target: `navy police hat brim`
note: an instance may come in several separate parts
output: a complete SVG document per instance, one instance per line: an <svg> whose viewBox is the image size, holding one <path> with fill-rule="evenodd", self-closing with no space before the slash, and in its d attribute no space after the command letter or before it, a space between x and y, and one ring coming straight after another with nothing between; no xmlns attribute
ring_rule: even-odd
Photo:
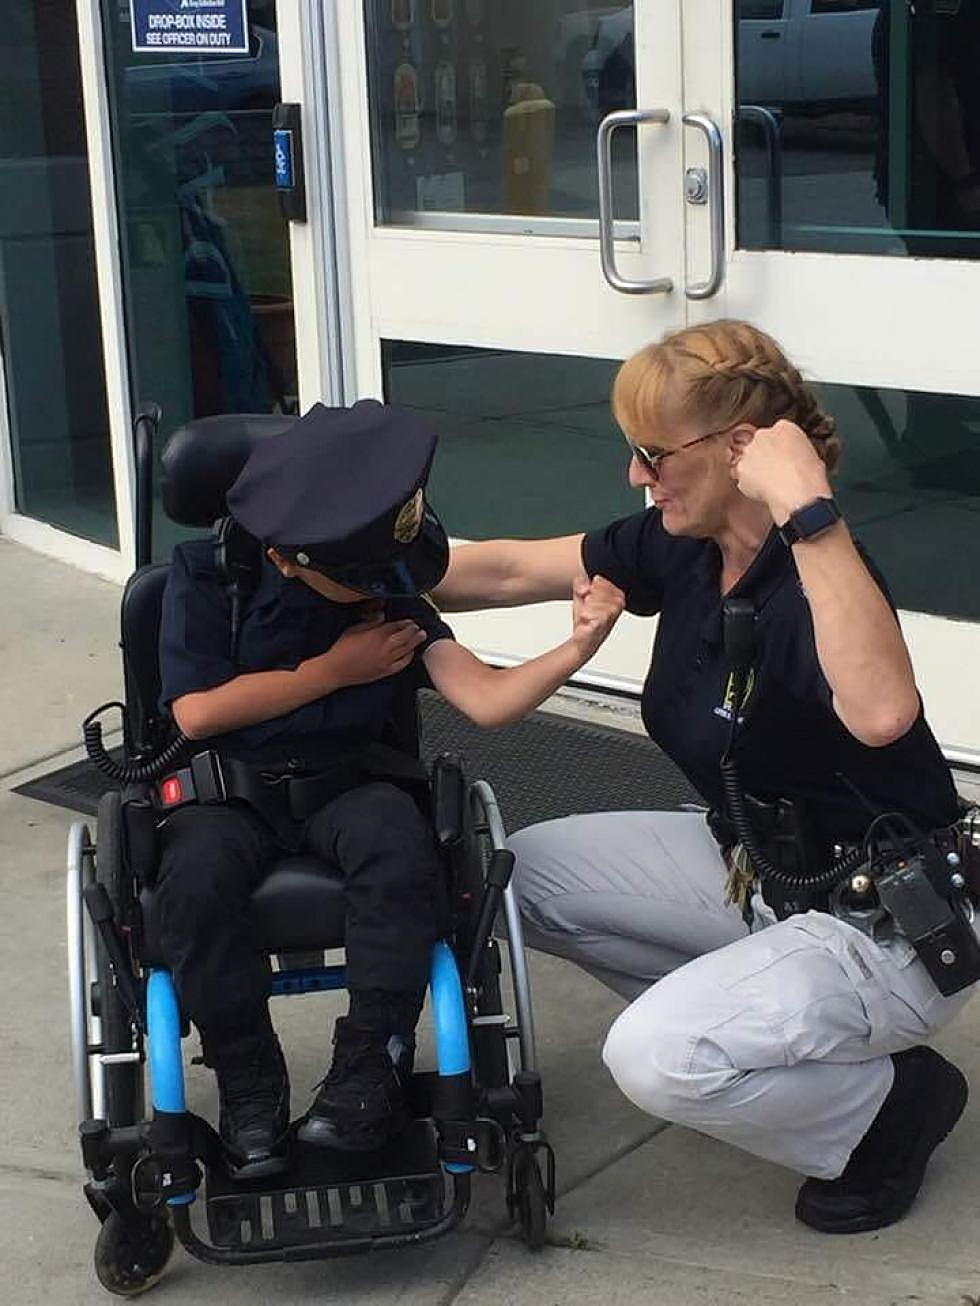
<svg viewBox="0 0 980 1306"><path fill-rule="evenodd" d="M363 399L350 408L329 409L318 403L286 431L257 445L227 495L228 510L246 531L301 567L310 567L350 589L369 595L389 597L415 595L436 585L448 566L448 544L442 527L426 502L424 490L435 450L437 436L428 422L412 411Z"/></svg>
<svg viewBox="0 0 980 1306"><path fill-rule="evenodd" d="M315 546L304 549L285 549L279 550L299 565L318 572L344 587L372 597L383 598L412 597L433 589L445 574L449 561L449 546L446 534L438 518L426 505L420 529L412 542L397 558L375 563L365 562L341 563L334 559L319 557Z"/></svg>

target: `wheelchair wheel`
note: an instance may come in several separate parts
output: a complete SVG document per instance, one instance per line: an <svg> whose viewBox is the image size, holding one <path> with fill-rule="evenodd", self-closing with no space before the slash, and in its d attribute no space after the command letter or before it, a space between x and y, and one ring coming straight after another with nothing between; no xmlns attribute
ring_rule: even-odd
<svg viewBox="0 0 980 1306"><path fill-rule="evenodd" d="M162 1275L174 1245L174 1233L168 1217L162 1214L128 1214L125 1218L114 1210L102 1225L95 1245L94 1266L98 1280L107 1291L120 1296L136 1296L152 1288Z"/></svg>
<svg viewBox="0 0 980 1306"><path fill-rule="evenodd" d="M520 1224L522 1236L530 1250L540 1250L545 1244L547 1217L547 1203L544 1184L539 1164L533 1152L522 1148L514 1159L513 1186L517 1217Z"/></svg>
<svg viewBox="0 0 980 1306"><path fill-rule="evenodd" d="M123 863L121 795L113 790L102 797L99 807L96 846L96 879L105 887L119 920L132 892L132 885ZM130 1014L121 997L103 947L99 944L96 957L97 1009L101 1027L101 1043L103 1054L142 1053L141 1040L134 1030ZM111 1128L138 1123L144 1117L143 1068L141 1061L102 1064L104 1116Z"/></svg>

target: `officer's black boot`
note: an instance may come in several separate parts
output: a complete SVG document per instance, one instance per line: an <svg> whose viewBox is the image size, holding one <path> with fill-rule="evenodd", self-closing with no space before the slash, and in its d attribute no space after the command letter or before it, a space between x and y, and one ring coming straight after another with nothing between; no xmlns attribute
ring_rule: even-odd
<svg viewBox="0 0 980 1306"><path fill-rule="evenodd" d="M931 1153L953 1128L964 1108L968 1094L967 1082L961 1072L933 1049L922 1046L892 1055L895 1074L893 1085L873 1123L855 1149L839 1179L826 1181L810 1178L800 1187L796 1207L797 1218L810 1226L827 1233L853 1233L885 1227L899 1220L909 1209L919 1189Z"/></svg>
<svg viewBox="0 0 980 1306"><path fill-rule="evenodd" d="M215 1071L218 1082L220 1105L219 1130L227 1167L233 1178L244 1180L280 1173L287 1166L287 1133L289 1125L289 1081L282 1049L265 1010L258 1028L245 1034L222 1038L211 1035L204 1038L206 1061Z"/></svg>
<svg viewBox="0 0 980 1306"><path fill-rule="evenodd" d="M404 1129L408 1120L405 1089L414 1065L414 1031L422 1001L415 996L374 992L351 993L351 1012L336 1021L333 1063L297 1133L301 1142L348 1151L369 1151L378 1149Z"/></svg>

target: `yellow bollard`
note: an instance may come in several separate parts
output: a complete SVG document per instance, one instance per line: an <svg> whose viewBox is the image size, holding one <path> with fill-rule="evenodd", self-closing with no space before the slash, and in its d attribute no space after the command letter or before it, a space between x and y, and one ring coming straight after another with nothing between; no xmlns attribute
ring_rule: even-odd
<svg viewBox="0 0 980 1306"><path fill-rule="evenodd" d="M541 87L535 83L523 82L512 86L512 103L503 113L504 198L503 210L510 213L540 215L550 214L550 181L555 119L555 104L546 98Z"/></svg>

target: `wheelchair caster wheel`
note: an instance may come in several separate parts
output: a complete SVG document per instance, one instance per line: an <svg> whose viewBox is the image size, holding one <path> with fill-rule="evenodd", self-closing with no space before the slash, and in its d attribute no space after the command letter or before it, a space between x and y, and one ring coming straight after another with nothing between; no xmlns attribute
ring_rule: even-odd
<svg viewBox="0 0 980 1306"><path fill-rule="evenodd" d="M546 1233L547 1207L544 1183L538 1161L532 1152L522 1150L514 1160L513 1187L517 1217L520 1224L522 1236L529 1249L540 1250L544 1245Z"/></svg>
<svg viewBox="0 0 980 1306"><path fill-rule="evenodd" d="M145 1215L135 1213L124 1217L114 1210L102 1225L95 1245L94 1260L95 1271L101 1285L111 1293L122 1296L136 1296L152 1288L162 1275L174 1245L173 1229L167 1217L159 1214Z"/></svg>

